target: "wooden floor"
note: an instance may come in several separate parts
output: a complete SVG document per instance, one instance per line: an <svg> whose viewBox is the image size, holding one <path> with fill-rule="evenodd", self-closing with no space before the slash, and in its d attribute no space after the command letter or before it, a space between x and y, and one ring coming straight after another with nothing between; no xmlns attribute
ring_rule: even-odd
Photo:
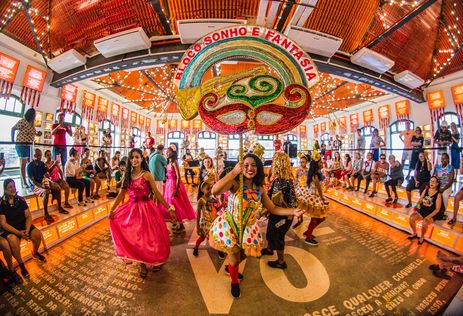
<svg viewBox="0 0 463 316"><path fill-rule="evenodd" d="M276 315L419 315L436 314L459 290L463 282L463 277L456 275L449 281L439 279L433 276L428 268L434 261L438 248L428 243L421 245L406 239L406 234L337 203L332 202L328 218L315 233L320 244L315 247L305 244L302 240L303 226L287 234L286 260L289 268L285 271L270 269L265 262L275 257L249 258L241 266L245 277L241 284L242 297L234 300L229 293L229 277L223 272L227 260L221 260L215 251L204 245L200 248L199 257L192 257L192 246L195 240L194 223L187 223L187 234L171 238L172 250L168 263L158 273L151 272L145 280L139 278L137 264L125 265L115 257L107 220L102 221L48 251L46 264L30 260L27 264L31 277L23 285L16 287L13 294L7 292L0 296L0 315L69 315L201 315L208 314L259 315L270 312ZM265 233L266 222L262 221L259 225Z"/></svg>

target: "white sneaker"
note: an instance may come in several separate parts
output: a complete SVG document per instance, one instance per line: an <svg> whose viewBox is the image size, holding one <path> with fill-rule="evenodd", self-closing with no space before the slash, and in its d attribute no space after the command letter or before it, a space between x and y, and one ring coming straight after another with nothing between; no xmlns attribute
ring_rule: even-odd
<svg viewBox="0 0 463 316"><path fill-rule="evenodd" d="M83 202L78 202L77 205L80 206L86 207L88 205L86 203L82 201Z"/></svg>

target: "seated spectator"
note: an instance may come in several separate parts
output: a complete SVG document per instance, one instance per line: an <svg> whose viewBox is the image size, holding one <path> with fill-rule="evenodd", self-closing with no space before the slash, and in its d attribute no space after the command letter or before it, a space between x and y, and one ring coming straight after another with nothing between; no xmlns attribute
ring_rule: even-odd
<svg viewBox="0 0 463 316"><path fill-rule="evenodd" d="M408 184L407 183L406 191L408 202L408 204L404 207L408 208L412 207L411 192L414 190L418 189L420 194L424 191L429 182L431 175L432 166L430 161L426 157L425 152L420 152L418 157L418 161L415 168L414 175Z"/></svg>
<svg viewBox="0 0 463 316"><path fill-rule="evenodd" d="M439 250L436 257L439 264L435 264L428 266L432 271L433 275L440 278L450 280L451 276L446 273L450 270L460 274L463 274L463 256L449 255L445 254Z"/></svg>
<svg viewBox="0 0 463 316"><path fill-rule="evenodd" d="M96 190L96 185L97 181L99 181L101 186L101 180L99 179L95 179L95 177L96 171L94 170L93 163L90 157L90 149L85 147L80 165L84 167L84 171L82 173L82 178L88 180L90 183L90 194L93 198L98 192Z"/></svg>
<svg viewBox="0 0 463 316"><path fill-rule="evenodd" d="M352 161L350 155L346 153L345 155L344 164L344 168L341 173L344 183L344 187L347 189L350 189L349 179L350 179L352 171Z"/></svg>
<svg viewBox="0 0 463 316"><path fill-rule="evenodd" d="M106 178L108 187L109 187L111 179L111 170L110 165L107 161L106 159L106 155L104 150L100 150L99 152L99 156L96 160L94 166L94 168L96 172L94 179L96 183L96 188L95 193L93 196L94 199L99 199L100 197L98 193L101 186L101 180Z"/></svg>
<svg viewBox="0 0 463 316"><path fill-rule="evenodd" d="M73 208L69 203L69 186L64 179L63 173L59 165L60 161L57 160L53 162L52 159L52 154L50 150L45 150L45 160L46 158L45 164L49 178L53 182L58 184L60 188L64 191L65 195L65 202L63 206L65 208Z"/></svg>
<svg viewBox="0 0 463 316"><path fill-rule="evenodd" d="M118 169L118 167L120 160L121 153L120 151L116 151L114 156L111 159L111 170L114 171Z"/></svg>
<svg viewBox="0 0 463 316"><path fill-rule="evenodd" d="M417 233L416 226L416 222L420 220L422 221L422 225L421 234L418 244L422 244L424 240L428 226L432 223L434 218L436 217L445 210L444 205L442 202L442 195L440 192L440 184L438 178L434 175L430 180L429 185L423 192L420 199L417 204L413 212L410 217L410 225L412 229L413 233L406 238L411 239L418 238Z"/></svg>
<svg viewBox="0 0 463 316"><path fill-rule="evenodd" d="M444 209L446 209L448 204L448 200L452 192L452 185L454 181L455 176L455 172L453 167L450 163L450 156L446 153L441 153L441 164L436 166L433 175L439 179L440 187L440 193L442 194Z"/></svg>
<svg viewBox="0 0 463 316"><path fill-rule="evenodd" d="M27 203L24 198L17 195L14 181L11 179L6 179L3 184L4 188L4 195L0 201L0 224L4 231L0 237L7 240L13 256L16 260L19 266L22 275L25 279L29 277L29 273L26 268L22 259L20 245L22 239L28 240L32 241L33 248L32 253L32 257L37 259L42 262L46 262L46 258L38 252L42 239L42 234L32 223L32 217ZM11 258L7 261L11 272L13 272L15 280L20 281L20 277L15 273L10 264Z"/></svg>
<svg viewBox="0 0 463 316"><path fill-rule="evenodd" d="M90 181L86 179L82 178L82 173L86 168L83 166L79 166L78 155L77 151L72 147L69 153L70 157L65 166L65 171L66 181L71 188L76 188L78 191L78 206L87 206L86 202L93 203L90 197ZM85 188L86 201L83 200L83 192Z"/></svg>
<svg viewBox="0 0 463 316"><path fill-rule="evenodd" d="M366 181L365 189L363 193L365 194L368 192L368 188L371 181L371 176L375 162L373 160L373 153L369 152L367 154L367 158L364 163L364 166L362 171L362 175L359 179L357 187L357 191L359 190L362 180L365 179Z"/></svg>
<svg viewBox="0 0 463 316"><path fill-rule="evenodd" d="M0 175L2 174L5 168L5 160L3 154L4 153L0 153L1 157L0 155Z"/></svg>
<svg viewBox="0 0 463 316"><path fill-rule="evenodd" d="M350 178L346 179L348 180L348 186L350 190L354 190L355 184L355 182L356 178L359 184L361 182L362 171L363 169L363 158L361 158L361 155L359 151L358 151L354 153L354 160L352 164L352 172ZM359 189L359 185L358 186L355 190L358 191Z"/></svg>
<svg viewBox="0 0 463 316"><path fill-rule="evenodd" d="M400 186L404 181L403 166L398 160L396 160L394 155L389 155L389 163L390 167L388 176L391 178L384 183L388 198L386 199L386 203L392 202L397 204L398 197L396 186ZM391 187L394 194L394 199L391 198L390 189Z"/></svg>
<svg viewBox="0 0 463 316"><path fill-rule="evenodd" d="M452 216L452 219L448 221L449 226L450 225L454 225L457 221L458 212L460 205L460 201L463 200L463 185L458 192L454 197L453 218Z"/></svg>
<svg viewBox="0 0 463 316"><path fill-rule="evenodd" d="M59 213L65 214L69 214L61 205L61 190L60 186L56 183L52 182L47 176L47 169L44 162L42 160L42 153L40 149L35 149L34 160L30 162L27 166L27 174L33 191L35 195L42 197L43 201L44 211L44 219L49 223L54 221L53 217L50 216L48 212L48 202L50 193L57 201L58 209Z"/></svg>
<svg viewBox="0 0 463 316"><path fill-rule="evenodd" d="M331 173L331 170L333 163L332 159L330 155L327 155L323 162L323 166L322 173L324 180L324 184L325 186L328 185Z"/></svg>
<svg viewBox="0 0 463 316"><path fill-rule="evenodd" d="M371 175L373 190L369 196L367 197L374 197L377 193L377 185L380 181L380 183L384 183L386 181L387 173L389 168L389 164L386 160L386 155L384 154L380 154L380 160L375 163L372 174Z"/></svg>
<svg viewBox="0 0 463 316"><path fill-rule="evenodd" d="M334 184L336 187L339 183L339 181L342 177L343 165L341 157L339 152L335 152L333 160L333 164L331 168L331 174L335 177Z"/></svg>
<svg viewBox="0 0 463 316"><path fill-rule="evenodd" d="M114 178L116 183L116 188L119 189L121 188L123 177L125 173L126 167L126 162L123 160L119 162L119 164L118 168L114 174Z"/></svg>

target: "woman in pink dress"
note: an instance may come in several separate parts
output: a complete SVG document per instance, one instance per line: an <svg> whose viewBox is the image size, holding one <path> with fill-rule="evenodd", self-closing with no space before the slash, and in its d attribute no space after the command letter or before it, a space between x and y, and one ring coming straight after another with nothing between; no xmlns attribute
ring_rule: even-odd
<svg viewBox="0 0 463 316"><path fill-rule="evenodd" d="M168 158L168 163L166 168L167 172L167 180L164 189L164 198L167 203L174 206L177 220L181 223L177 230L181 231L184 230L183 221L192 220L196 218L196 213L190 202L184 185L180 178L179 169L177 161L177 153L169 147L166 151L166 154ZM169 214L163 210L164 218L170 220Z"/></svg>
<svg viewBox="0 0 463 316"><path fill-rule="evenodd" d="M170 245L169 234L164 220L158 207L150 197L151 192L154 197L168 209L174 222L176 221L173 206L169 206L156 188L154 179L150 172L147 163L143 158L141 149L132 149L129 154L129 159L123 181L122 187L115 201L112 206L109 216L110 220L110 228L116 255L122 259L127 263L134 261L140 262L141 266L140 273L140 277L147 277L147 265L152 266L155 271L159 270L161 265L165 263L170 253ZM126 191L129 195L129 201L117 207L124 199Z"/></svg>

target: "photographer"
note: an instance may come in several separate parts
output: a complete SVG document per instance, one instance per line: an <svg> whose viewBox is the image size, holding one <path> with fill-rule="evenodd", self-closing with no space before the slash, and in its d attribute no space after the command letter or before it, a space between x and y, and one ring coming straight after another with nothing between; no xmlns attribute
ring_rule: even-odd
<svg viewBox="0 0 463 316"><path fill-rule="evenodd" d="M58 114L58 123L53 124L51 133L54 137L53 138L53 145L54 143L53 152L53 160L56 160L60 158L62 166L65 166L67 160L66 133L72 136L72 131L71 127L64 123L65 115L66 113L62 112Z"/></svg>

